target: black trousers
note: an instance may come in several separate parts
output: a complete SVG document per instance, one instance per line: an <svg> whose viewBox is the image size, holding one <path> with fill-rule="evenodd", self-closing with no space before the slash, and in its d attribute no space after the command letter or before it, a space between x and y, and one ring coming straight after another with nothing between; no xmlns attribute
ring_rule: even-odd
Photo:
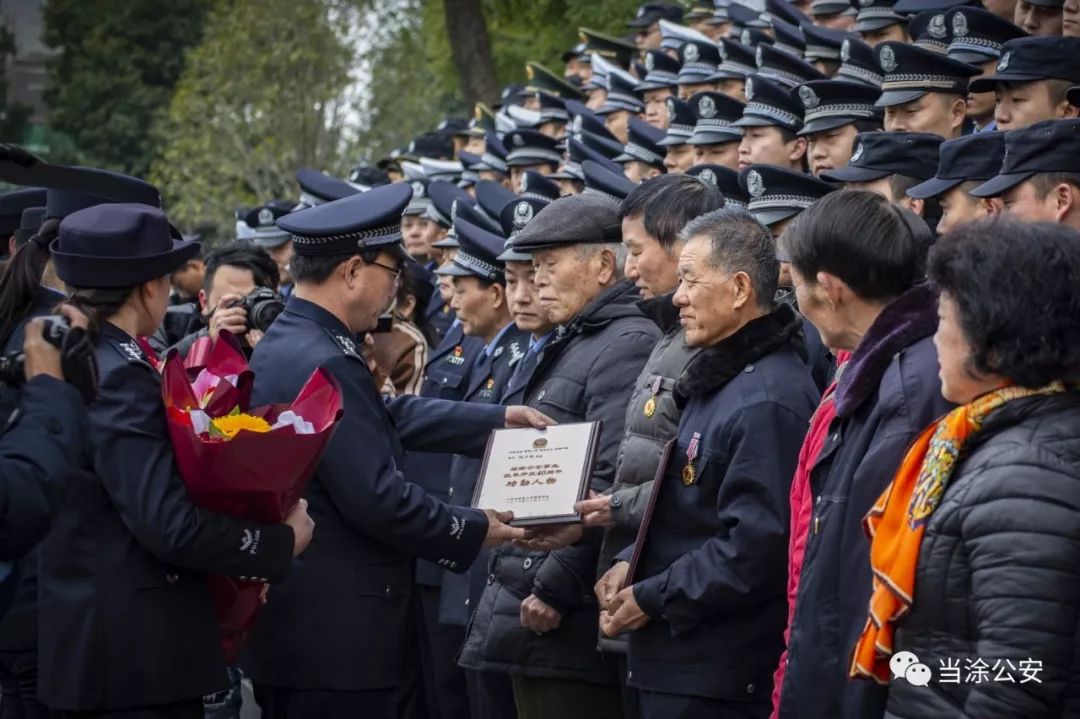
<svg viewBox="0 0 1080 719"><path fill-rule="evenodd" d="M172 704L135 708L123 710L75 712L55 711L51 712L51 719L203 719L203 707L202 698Z"/></svg>
<svg viewBox="0 0 1080 719"><path fill-rule="evenodd" d="M468 687L472 719L517 719L517 714L512 681L510 675L497 673L466 670L465 674Z"/></svg>
<svg viewBox="0 0 1080 719"><path fill-rule="evenodd" d="M0 653L0 691L2 695L0 702L0 719L47 719L50 715L48 709L37 700L37 655L35 651Z"/></svg>
<svg viewBox="0 0 1080 719"><path fill-rule="evenodd" d="M642 719L767 719L771 711L771 702L759 703L739 703L701 697L662 693L639 690L640 709Z"/></svg>
<svg viewBox="0 0 1080 719"><path fill-rule="evenodd" d="M401 694L399 689L372 690L351 692L343 691L304 690L273 687L255 684L255 699L262 711L262 719L398 719L401 703Z"/></svg>
<svg viewBox="0 0 1080 719"><path fill-rule="evenodd" d="M428 708L438 707L428 713L429 719L470 719L470 698L465 673L456 663L465 638L465 628L438 622L440 594L439 587L415 586L420 599L420 634L419 638L421 657L425 664L423 671Z"/></svg>
<svg viewBox="0 0 1080 719"><path fill-rule="evenodd" d="M618 668L619 684L623 706L623 715L624 719L641 719L640 703L637 689L628 685L628 658L626 654L617 655L616 661Z"/></svg>

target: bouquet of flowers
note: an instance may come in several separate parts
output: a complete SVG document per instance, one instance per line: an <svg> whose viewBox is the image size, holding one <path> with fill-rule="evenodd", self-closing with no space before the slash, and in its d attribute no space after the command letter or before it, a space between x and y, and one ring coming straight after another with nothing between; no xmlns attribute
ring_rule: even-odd
<svg viewBox="0 0 1080 719"><path fill-rule="evenodd" d="M163 362L163 396L176 464L194 503L199 507L240 519L265 523L281 522L301 497L342 414L340 389L331 375L321 369L315 371L292 403L250 408L253 375L235 339L225 331L215 343L206 338L193 347L185 363L175 352ZM266 588L264 584L211 574L207 579L212 594L225 656L231 664L254 624Z"/></svg>

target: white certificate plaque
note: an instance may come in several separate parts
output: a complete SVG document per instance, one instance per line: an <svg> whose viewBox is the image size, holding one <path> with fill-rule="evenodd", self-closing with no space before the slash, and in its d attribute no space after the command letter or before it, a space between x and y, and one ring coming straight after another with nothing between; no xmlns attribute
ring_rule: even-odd
<svg viewBox="0 0 1080 719"><path fill-rule="evenodd" d="M574 504L585 498L594 464L600 427L600 422L585 422L550 426L543 430L530 428L494 430L490 437L472 503L473 507L514 512L514 526L580 522L580 517L574 510Z"/></svg>

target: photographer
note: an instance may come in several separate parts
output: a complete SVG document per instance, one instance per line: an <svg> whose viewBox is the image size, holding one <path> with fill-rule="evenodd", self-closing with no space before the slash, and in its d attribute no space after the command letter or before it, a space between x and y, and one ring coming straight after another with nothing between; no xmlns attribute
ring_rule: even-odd
<svg viewBox="0 0 1080 719"><path fill-rule="evenodd" d="M201 313L201 327L173 345L185 357L196 340L202 337L217 338L222 329L236 335L247 355L253 349L272 320L284 307L274 289L279 283L279 273L277 265L265 250L256 245L248 243L236 243L212 252L206 257L203 287L198 296ZM249 318L249 311L255 316Z"/></svg>

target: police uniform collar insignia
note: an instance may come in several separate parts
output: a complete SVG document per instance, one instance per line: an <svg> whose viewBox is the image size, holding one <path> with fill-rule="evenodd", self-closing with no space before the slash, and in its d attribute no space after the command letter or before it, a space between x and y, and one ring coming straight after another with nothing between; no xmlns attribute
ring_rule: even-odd
<svg viewBox="0 0 1080 719"><path fill-rule="evenodd" d="M694 463L698 456L700 447L701 433L694 432L686 452L687 461L682 472L682 483L688 487L694 484L697 479L696 469Z"/></svg>
<svg viewBox="0 0 1080 719"><path fill-rule="evenodd" d="M514 210L514 226L517 228L524 228L533 217L533 207L526 201L521 201L516 206Z"/></svg>
<svg viewBox="0 0 1080 719"><path fill-rule="evenodd" d="M346 354L356 355L356 346L354 340L342 334L334 332L333 336L338 345L341 347Z"/></svg>
<svg viewBox="0 0 1080 719"><path fill-rule="evenodd" d="M928 26L928 31L931 36L937 39L941 39L947 37L947 30L945 22L945 18L943 14L933 16Z"/></svg>
<svg viewBox="0 0 1080 719"><path fill-rule="evenodd" d="M999 73L1007 69L1011 60L1012 51L1006 51L1002 56L996 68Z"/></svg>
<svg viewBox="0 0 1080 719"><path fill-rule="evenodd" d="M655 57L651 54L647 54L645 60L645 66L648 71L651 72L655 69Z"/></svg>
<svg viewBox="0 0 1080 719"><path fill-rule="evenodd" d="M504 352L504 348L500 346L495 349L492 355L492 358L496 358L500 357L503 353Z"/></svg>
<svg viewBox="0 0 1080 719"><path fill-rule="evenodd" d="M745 82L744 91L745 96L748 101L752 100L754 94L753 79L748 77Z"/></svg>
<svg viewBox="0 0 1080 719"><path fill-rule="evenodd" d="M272 225L274 222L274 216L272 211L268 208L262 208L258 213L257 218L258 224L262 226Z"/></svg>
<svg viewBox="0 0 1080 719"><path fill-rule="evenodd" d="M522 359L524 358L525 354L521 349L517 340L511 342L510 347L510 352L511 356L508 365L513 366Z"/></svg>
<svg viewBox="0 0 1080 719"><path fill-rule="evenodd" d="M131 361L144 363L147 361L145 356L136 341L132 340L125 340L118 343L117 346L125 357Z"/></svg>
<svg viewBox="0 0 1080 719"><path fill-rule="evenodd" d="M742 44L748 45L752 44L752 36L749 29L744 29L741 34L740 39Z"/></svg>
<svg viewBox="0 0 1080 719"><path fill-rule="evenodd" d="M706 168L699 173L699 179L710 184L714 186L717 184L717 179L714 172L710 169Z"/></svg>
<svg viewBox="0 0 1080 719"><path fill-rule="evenodd" d="M765 192L765 188L762 177L760 175L757 170L751 170L747 176L747 186L749 194L754 197L761 197Z"/></svg>
<svg viewBox="0 0 1080 719"><path fill-rule="evenodd" d="M845 39L841 46L841 60L844 62L848 62L850 58L850 53L851 45L849 39Z"/></svg>
<svg viewBox="0 0 1080 719"><path fill-rule="evenodd" d="M880 63L882 68L886 73L890 73L896 70L898 66L894 52L891 47L883 47L880 53Z"/></svg>
<svg viewBox="0 0 1080 719"><path fill-rule="evenodd" d="M800 99L801 99L807 109L813 109L819 105L820 101L813 89L805 85L800 87L798 91Z"/></svg>
<svg viewBox="0 0 1080 719"><path fill-rule="evenodd" d="M700 116L704 118L713 118L716 114L717 110L715 102L712 97L706 96L699 101L698 109Z"/></svg>
<svg viewBox="0 0 1080 719"><path fill-rule="evenodd" d="M953 34L957 37L963 37L967 35L969 31L968 25L966 17L962 12L958 12L953 18L952 25Z"/></svg>
<svg viewBox="0 0 1080 719"><path fill-rule="evenodd" d="M684 62L696 62L699 58L699 49L693 42L685 44L683 52L684 54Z"/></svg>
<svg viewBox="0 0 1080 719"><path fill-rule="evenodd" d="M855 164L860 161L863 155L864 148L861 142L856 147L849 161L850 164Z"/></svg>

